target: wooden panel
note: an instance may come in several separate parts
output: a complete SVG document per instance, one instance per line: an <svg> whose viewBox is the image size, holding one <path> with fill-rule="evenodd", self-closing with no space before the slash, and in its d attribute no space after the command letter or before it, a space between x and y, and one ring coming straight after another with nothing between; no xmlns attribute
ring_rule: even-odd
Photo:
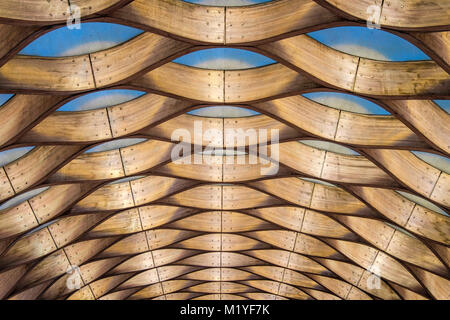
<svg viewBox="0 0 450 320"><path fill-rule="evenodd" d="M423 290L421 285L419 283L401 264L391 257L387 255L382 252L379 252L370 270L371 271L386 279L393 281L399 284L411 289L411 290L420 292Z"/></svg>
<svg viewBox="0 0 450 320"><path fill-rule="evenodd" d="M444 151L450 154L450 145L447 138L450 136L450 127L447 125L450 119L450 115L432 101L424 100L390 100L388 101L384 101L392 110L415 128L429 140Z"/></svg>
<svg viewBox="0 0 450 320"><path fill-rule="evenodd" d="M178 52L187 49L190 45L151 33L143 33L135 38L115 47L91 54L92 66L94 73L97 87L102 87L125 80L136 74L143 71Z"/></svg>
<svg viewBox="0 0 450 320"><path fill-rule="evenodd" d="M89 285L92 291L92 292L97 299L104 295L106 293L113 288L114 288L119 284L131 276L129 274L125 274L123 275L119 275L111 277L103 278L90 284Z"/></svg>
<svg viewBox="0 0 450 320"><path fill-rule="evenodd" d="M65 98L64 96L58 97L59 96L39 95L15 95L0 108L0 119L8 119L8 121L4 121L0 127L0 146L16 136L54 106ZM31 103L33 107L29 107Z"/></svg>
<svg viewBox="0 0 450 320"><path fill-rule="evenodd" d="M339 118L340 111L336 109L327 107L301 96L295 96L273 100L267 102L255 104L257 108L270 113L272 115L282 119L295 126L316 135L329 139L334 139Z"/></svg>
<svg viewBox="0 0 450 320"><path fill-rule="evenodd" d="M131 181L130 183L133 194L135 205L139 205L153 201L169 195L174 193L182 189L192 186L194 183L187 180L177 179L159 176L150 176L140 179Z"/></svg>
<svg viewBox="0 0 450 320"><path fill-rule="evenodd" d="M447 267L437 258L427 246L417 239L407 235L399 231L396 231L387 249L387 253L389 253L403 260L404 260L438 273L442 275L446 275L448 271Z"/></svg>
<svg viewBox="0 0 450 320"><path fill-rule="evenodd" d="M359 60L357 57L341 52L335 50L305 35L298 36L259 46L259 48L272 53L310 74L314 77L329 84L336 86L345 90L352 90Z"/></svg>
<svg viewBox="0 0 450 320"><path fill-rule="evenodd" d="M232 210L250 208L272 205L276 204L280 204L281 201L261 192L246 187L236 186L230 186L226 185L222 187L223 189L223 199L222 208L228 210Z"/></svg>
<svg viewBox="0 0 450 320"><path fill-rule="evenodd" d="M172 206L152 205L148 206L140 207L139 210L141 218L142 226L146 230L158 227L170 222L190 215L197 211L193 209L183 208Z"/></svg>
<svg viewBox="0 0 450 320"><path fill-rule="evenodd" d="M57 248L47 228L41 230L20 239L11 246L4 254L0 262L1 267L16 265L22 263L28 262L43 256L52 252L56 250Z"/></svg>
<svg viewBox="0 0 450 320"><path fill-rule="evenodd" d="M112 150L110 151L85 153L78 156L65 165L49 178L50 182L65 181L94 180L113 179L123 177L125 174L123 170L122 161L119 150Z"/></svg>
<svg viewBox="0 0 450 320"><path fill-rule="evenodd" d="M146 232L149 246L151 250L164 247L183 240L193 237L199 233L197 233L188 231L171 229L159 229L155 230L151 230Z"/></svg>
<svg viewBox="0 0 450 320"><path fill-rule="evenodd" d="M428 49L435 53L436 57L435 56L434 60L439 63L436 58L439 58L443 60L445 65L439 64L444 68L450 65L450 31L445 31L443 32L413 33L412 35L416 38L420 40Z"/></svg>
<svg viewBox="0 0 450 320"><path fill-rule="evenodd" d="M401 295L403 299L408 300L428 300L430 299L426 298L422 295L420 295L408 289L398 285L394 283L390 283L393 288Z"/></svg>
<svg viewBox="0 0 450 320"><path fill-rule="evenodd" d="M154 136L172 140L173 141L180 141L180 138L185 138L173 134L175 130L182 128L185 133L189 132L190 141L186 141L187 143L191 143L195 145L211 146L223 148L223 134L224 120L217 118L209 118L185 114L183 114L172 119L170 119L156 126L143 131L145 133ZM205 133L209 131L209 135Z"/></svg>
<svg viewBox="0 0 450 320"><path fill-rule="evenodd" d="M227 252L222 252L220 256L221 256L221 266L226 267L236 267L254 265L260 265L264 263L257 259L239 253ZM256 250L256 252L260 251L261 250Z"/></svg>
<svg viewBox="0 0 450 320"><path fill-rule="evenodd" d="M287 139L297 138L302 135L300 132L266 115L255 115L255 116L239 118L223 119L223 127L225 136L224 139L224 147L235 147L252 144L251 143L250 139L246 137L243 139L236 139L234 135L235 133L240 131L249 132L248 130L254 130L259 132L258 139L258 144L270 143L272 138L272 132L278 131L279 140L283 141ZM260 130L267 130L267 134L263 134ZM258 108L261 104L257 104Z"/></svg>
<svg viewBox="0 0 450 320"><path fill-rule="evenodd" d="M376 150L366 150L367 153L409 187L426 197L429 197L436 183L440 173L440 171L421 160L409 151L397 150L378 149Z"/></svg>
<svg viewBox="0 0 450 320"><path fill-rule="evenodd" d="M68 297L67 300L95 300L95 297L92 292L89 286L84 286L73 294Z"/></svg>
<svg viewBox="0 0 450 320"><path fill-rule="evenodd" d="M132 233L142 231L138 209L134 208L119 213L109 218L105 221L100 224L90 231L88 233L89 236L98 237L116 235Z"/></svg>
<svg viewBox="0 0 450 320"><path fill-rule="evenodd" d="M98 260L91 262L81 266L80 271L84 282L90 283L97 279L113 267L125 259L122 257L114 257L116 258L111 258ZM93 290L95 286L91 285L91 287ZM94 292L95 294L95 289Z"/></svg>
<svg viewBox="0 0 450 320"><path fill-rule="evenodd" d="M161 250L156 250L152 253L155 266L161 266L173 263L175 263L187 257L191 257L196 252L191 250L177 249L159 249Z"/></svg>
<svg viewBox="0 0 450 320"><path fill-rule="evenodd" d="M51 279L64 274L69 270L70 266L70 262L67 258L63 250L59 250L46 257L31 269L27 273L19 282L17 285L17 288L23 288L30 285Z"/></svg>
<svg viewBox="0 0 450 320"><path fill-rule="evenodd" d="M6 238L18 234L36 227L38 223L30 206L27 200L20 204L8 209L0 211L0 238Z"/></svg>
<svg viewBox="0 0 450 320"><path fill-rule="evenodd" d="M346 228L326 215L310 210L305 210L305 213L301 230L302 233L313 234L311 235L330 237L346 239L356 239L356 235Z"/></svg>
<svg viewBox="0 0 450 320"><path fill-rule="evenodd" d="M125 255L129 255L143 252L149 249L148 246L146 237L145 232L141 232L126 237L123 239L115 243L99 254L97 257L108 257Z"/></svg>
<svg viewBox="0 0 450 320"><path fill-rule="evenodd" d="M450 9L450 4L446 1L431 1L425 2L416 0L405 2L388 1L384 2L380 0L360 0L349 3L343 0L322 0L318 2L334 6L345 13L363 20L369 20L374 13L378 19L380 16L380 24L394 28L405 29L438 28L447 25L446 15ZM370 6L373 6L379 10L366 10Z"/></svg>
<svg viewBox="0 0 450 320"><path fill-rule="evenodd" d="M0 5L1 19L8 19L34 24L47 24L66 21L68 19L69 9L69 2L54 0L26 0L20 2L20 10L15 6L6 0L1 0ZM100 13L126 2L123 0L88 0L72 0L70 4L80 7L82 17L88 16L96 13Z"/></svg>
<svg viewBox="0 0 450 320"><path fill-rule="evenodd" d="M110 185L106 185L98 189L90 194L85 198L80 201L72 208L72 212L94 211L109 210L114 210L128 208L134 205L133 199L131 191L131 187L129 182L124 182Z"/></svg>
<svg viewBox="0 0 450 320"><path fill-rule="evenodd" d="M325 243L310 236L303 234L299 233L297 236L294 251L298 253L315 256L326 257L341 258L341 255L335 250L329 246Z"/></svg>
<svg viewBox="0 0 450 320"><path fill-rule="evenodd" d="M347 192L339 188L335 187L318 184L315 184L311 202L311 208L317 210L327 211L345 214L352 214L364 216L369 216L374 215L374 212L362 202Z"/></svg>
<svg viewBox="0 0 450 320"><path fill-rule="evenodd" d="M351 156L334 153L327 151L322 172L320 178L328 180L349 183L367 184L379 186L392 187L398 184L386 173L364 157L360 156Z"/></svg>
<svg viewBox="0 0 450 320"><path fill-rule="evenodd" d="M328 243L338 250L343 254L362 267L368 270L372 265L374 260L379 252L379 250L373 248L363 244L355 243L348 241L339 240L333 239L327 239L327 243Z"/></svg>
<svg viewBox="0 0 450 320"><path fill-rule="evenodd" d="M450 281L446 278L441 277L416 267L412 267L412 269L416 275L424 284L431 293L435 299L442 300L448 300L450 297Z"/></svg>
<svg viewBox="0 0 450 320"><path fill-rule="evenodd" d="M0 65L7 61L18 49L23 40L24 42L39 29L39 27L21 26L2 24L0 26L0 34L2 39L4 39L0 45Z"/></svg>
<svg viewBox="0 0 450 320"><path fill-rule="evenodd" d="M280 162L292 168L305 174L311 175L320 178L322 173L322 169L327 152L304 144L297 141L290 142L282 143L279 145L280 151Z"/></svg>
<svg viewBox="0 0 450 320"><path fill-rule="evenodd" d="M226 11L227 26L226 31L226 43L232 43L253 42L270 38L294 31L299 30L313 26L319 23L326 23L338 20L338 18L329 11L316 4L315 2L307 0L302 0L293 2L288 0L282 0L257 6L237 8L228 7Z"/></svg>
<svg viewBox="0 0 450 320"><path fill-rule="evenodd" d="M413 0L403 3L399 3L395 1L388 1L383 4L380 23L383 24L395 27L408 28L418 28L440 26L444 26L448 24L448 16L450 13L450 1L433 1L425 2L417 0Z"/></svg>
<svg viewBox="0 0 450 320"><path fill-rule="evenodd" d="M8 298L8 300L36 300L37 298L48 285L48 281L43 283L35 286L29 289L23 291Z"/></svg>
<svg viewBox="0 0 450 320"><path fill-rule="evenodd" d="M247 232L246 235L250 237L269 244L276 247L281 248L285 250L293 251L295 243L297 236L295 232L282 230L267 230L263 231L259 231Z"/></svg>
<svg viewBox="0 0 450 320"><path fill-rule="evenodd" d="M405 227L406 229L420 234L426 237L437 241L442 242L449 246L450 242L450 219L443 215L434 212L418 205L416 205Z"/></svg>
<svg viewBox="0 0 450 320"><path fill-rule="evenodd" d="M255 216L271 222L272 223L291 230L298 231L302 228L302 224L305 210L306 209L293 207L286 206L282 207L272 207L256 209L252 209L245 211Z"/></svg>
<svg viewBox="0 0 450 320"><path fill-rule="evenodd" d="M131 295L128 299L130 300L134 300L150 298L158 296L163 295L163 292L162 287L160 283L158 283L146 287L143 289ZM122 290L125 291L127 290Z"/></svg>
<svg viewBox="0 0 450 320"><path fill-rule="evenodd" d="M29 188L48 174L64 161L73 155L82 148L79 146L43 146L35 148L23 157L5 166L5 170L16 192L25 190Z"/></svg>
<svg viewBox="0 0 450 320"><path fill-rule="evenodd" d="M178 35L185 38L205 42L220 43L224 43L224 8L220 7L200 6L189 3L172 0L158 1L160 0L136 0L122 9L115 11L112 16L126 21L130 21L138 24L147 27Z"/></svg>
<svg viewBox="0 0 450 320"><path fill-rule="evenodd" d="M383 96L448 96L450 80L449 75L433 61L412 61L399 63L395 63L382 61L377 61L361 58L360 59L359 65L354 87L354 92L370 95Z"/></svg>
<svg viewBox="0 0 450 320"><path fill-rule="evenodd" d="M128 259L112 269L108 274L118 274L130 272L134 272L149 269L155 266L153 261L152 252L145 252L137 255Z"/></svg>
<svg viewBox="0 0 450 320"><path fill-rule="evenodd" d="M26 271L26 266L18 266L18 267L10 269L1 273L0 274L1 285L0 288L0 298L3 299L14 286L19 279Z"/></svg>
<svg viewBox="0 0 450 320"><path fill-rule="evenodd" d="M450 194L450 175L444 172L441 172L441 173L438 180L435 185L433 190L429 198L447 207L450 207L450 201L448 197L448 194Z"/></svg>
<svg viewBox="0 0 450 320"><path fill-rule="evenodd" d="M312 297L318 300L343 300L338 297L332 294L326 292L310 289L304 289L304 291Z"/></svg>
<svg viewBox="0 0 450 320"><path fill-rule="evenodd" d="M223 182L235 182L255 180L268 177L269 176L278 175L283 176L291 174L291 170L279 164L278 159L273 160L269 158L269 160L264 157L257 157L255 154L250 155L223 156L223 163L222 167L223 173ZM272 147L268 147L270 152ZM261 152L260 148L259 152Z"/></svg>
<svg viewBox="0 0 450 320"><path fill-rule="evenodd" d="M98 300L124 300L137 291L139 289L133 288L132 289L122 290L113 292L105 295L99 298Z"/></svg>
<svg viewBox="0 0 450 320"><path fill-rule="evenodd" d="M174 145L171 143L154 140L149 140L132 146L121 148L120 151L121 157L126 175L132 175L149 169L166 161L170 160L171 151Z"/></svg>
<svg viewBox="0 0 450 320"><path fill-rule="evenodd" d="M267 192L276 196L284 199L297 205L308 207L310 203L311 196L314 184L309 182L304 181L297 178L279 178L275 179L265 180L249 183L249 185L253 186L263 191Z"/></svg>
<svg viewBox="0 0 450 320"><path fill-rule="evenodd" d="M198 187L182 192L170 197L166 198L165 201L170 204L187 206L194 207L201 209L207 209L220 210L222 207L222 186L217 186L212 185L210 186L204 186Z"/></svg>
<svg viewBox="0 0 450 320"><path fill-rule="evenodd" d="M88 231L92 227L107 217L109 213L95 213L93 214L87 214L68 217L65 217L48 226L48 228L51 234L53 239L58 247L62 247L80 236Z"/></svg>
<svg viewBox="0 0 450 320"><path fill-rule="evenodd" d="M225 71L225 102L230 103L247 102L296 93L308 89L316 88L318 86L307 78L288 68L280 64L272 64L272 65L251 69L241 70ZM216 101L209 99L205 101Z"/></svg>
<svg viewBox="0 0 450 320"><path fill-rule="evenodd" d="M68 18L66 16L69 5L67 1L56 1L58 0L48 1L41 0L35 1L21 1L19 9L10 2L11 1L3 0L0 3L1 18L4 18L18 20L43 21L64 21Z"/></svg>
<svg viewBox="0 0 450 320"><path fill-rule="evenodd" d="M118 238L112 237L104 238L88 240L74 243L74 244L65 247L64 250L66 253L68 258L73 265L80 265L87 260L91 258L97 254L101 251L110 246Z"/></svg>
<svg viewBox="0 0 450 320"><path fill-rule="evenodd" d="M133 100L114 106L107 108L110 120L111 128L113 136L116 137L122 136L142 129L153 124L186 108L190 105L189 103L154 94L147 94Z"/></svg>
<svg viewBox="0 0 450 320"><path fill-rule="evenodd" d="M67 184L51 186L49 189L30 199L29 202L40 224L46 222L57 216L88 192L92 187L94 186L88 183L75 183L71 184Z"/></svg>
<svg viewBox="0 0 450 320"><path fill-rule="evenodd" d="M219 155L215 155L196 154L178 159L182 163L176 162L171 162L156 169L155 172L163 174L202 181L219 182L223 182L222 173L222 166L223 158ZM170 152L176 149L171 148ZM199 159L195 158L199 155ZM182 162L186 161L186 163Z"/></svg>
<svg viewBox="0 0 450 320"><path fill-rule="evenodd" d="M94 89L95 85L88 55L66 58L56 58L17 56L10 60L0 68L0 89L7 90L23 90L57 92L67 92ZM74 74L73 70L77 70Z"/></svg>
<svg viewBox="0 0 450 320"><path fill-rule="evenodd" d="M382 0L358 0L351 3L347 1L343 0L325 0L323 1L319 1L320 4L324 3L325 4L329 4L333 6L346 13L359 18L362 20L369 21L372 16L373 12L370 12L367 8L373 5L375 9L380 9L381 13L381 8Z"/></svg>
<svg viewBox="0 0 450 320"><path fill-rule="evenodd" d="M311 275L312 278L329 290L338 296L343 299L347 299L348 296L350 292L350 290L354 287L349 284L341 280L331 278L317 275Z"/></svg>
<svg viewBox="0 0 450 320"><path fill-rule="evenodd" d="M172 227L174 228L191 230L195 231L210 232L221 232L222 214L220 211L213 211L211 212L205 212L201 213L185 218L179 220L170 224L168 227Z"/></svg>
<svg viewBox="0 0 450 320"><path fill-rule="evenodd" d="M179 262L180 264L187 265L195 266L210 267L219 267L222 265L221 256L225 254L226 253L218 252L209 252L207 253L201 253L187 258L180 261ZM219 276L220 279L220 273L218 276ZM227 265L230 266L232 265Z"/></svg>
<svg viewBox="0 0 450 320"><path fill-rule="evenodd" d="M356 217L348 216L338 216L337 219L345 225L352 229L352 230L377 247L385 251L389 245L394 234L396 232L394 228L388 225L384 222L379 220Z"/></svg>
<svg viewBox="0 0 450 320"><path fill-rule="evenodd" d="M403 226L407 223L415 204L403 197L399 194L391 190L379 189L380 188L359 187L353 186L349 188L365 201L369 203L379 212L393 221Z"/></svg>
<svg viewBox="0 0 450 320"><path fill-rule="evenodd" d="M46 118L20 138L19 142L29 143L52 141L50 142L85 142L112 138L106 109L97 109L95 110L72 112L56 112Z"/></svg>
<svg viewBox="0 0 450 320"><path fill-rule="evenodd" d="M335 140L345 143L361 145L391 146L402 147L411 147L413 146L427 148L427 145L415 134L399 120L391 116L382 116L364 115L341 111L338 125Z"/></svg>
<svg viewBox="0 0 450 320"><path fill-rule="evenodd" d="M120 289L126 289L138 286L140 286L152 284L158 282L158 274L156 269L151 269L146 271L145 271L135 276L123 283L117 288Z"/></svg>
<svg viewBox="0 0 450 320"><path fill-rule="evenodd" d="M222 232L243 232L252 230L267 229L272 228L271 223L240 213L236 212L222 212L221 226Z"/></svg>
<svg viewBox="0 0 450 320"><path fill-rule="evenodd" d="M174 63L168 63L146 74L139 79L133 81L132 83L137 86L151 89L198 101L219 102L223 102L223 82L224 72L222 71L200 69L186 66ZM1 76L1 68L0 73Z"/></svg>
<svg viewBox="0 0 450 320"><path fill-rule="evenodd" d="M3 200L12 197L15 193L15 192L3 167L1 167L0 170L0 199Z"/></svg>

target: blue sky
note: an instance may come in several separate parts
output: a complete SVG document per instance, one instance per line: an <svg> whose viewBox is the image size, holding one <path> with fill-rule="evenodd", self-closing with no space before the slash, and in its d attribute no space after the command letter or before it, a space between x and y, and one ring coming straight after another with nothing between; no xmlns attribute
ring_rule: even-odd
<svg viewBox="0 0 450 320"><path fill-rule="evenodd" d="M389 115L390 113L381 107L374 103L368 100L350 94L334 92L313 92L309 93L303 94L303 96L309 99L328 106L339 109L366 114L383 115Z"/></svg>
<svg viewBox="0 0 450 320"><path fill-rule="evenodd" d="M188 114L200 116L213 117L241 117L259 115L260 113L250 109L241 107L229 106L209 106L211 107L206 107L193 110L188 112Z"/></svg>
<svg viewBox="0 0 450 320"><path fill-rule="evenodd" d="M386 58L382 60L399 61L422 60L429 60L429 57L419 49L407 41L391 33L380 30L354 26L349 26L345 27L337 27L308 33L309 36L335 49L362 56L371 55L375 54L363 48L370 48Z"/></svg>
<svg viewBox="0 0 450 320"><path fill-rule="evenodd" d="M91 48L96 51L119 44L133 38L144 31L126 26L116 24L99 22L81 23L81 29L70 29L63 27L50 32L35 40L22 50L19 54L52 57L64 56L80 54L88 52L92 52Z"/></svg>
<svg viewBox="0 0 450 320"><path fill-rule="evenodd" d="M450 100L435 100L433 101L437 104L448 113L450 113Z"/></svg>
<svg viewBox="0 0 450 320"><path fill-rule="evenodd" d="M122 43L142 33L139 29L108 23L97 22L93 23L83 23L80 30L73 30L63 27L46 34L34 41L21 51L21 54L44 56L64 56L96 51ZM354 54L385 60L400 61L429 59L423 52L405 40L390 33L379 30L360 27L338 27L309 33L311 37L331 47ZM239 49L227 48L215 48L190 53L173 61L175 62L196 67L216 69L241 69L264 66L276 62L257 53ZM142 92L123 90L106 90L84 96L61 107L58 111L77 111L113 105L136 98L143 94ZM343 98L350 109L353 104L355 110L359 110L363 113L376 114L388 114L385 110L366 100L349 95L330 93L312 93L305 96L318 102L326 104L331 103L342 104ZM219 2L236 4L240 1L232 0L189 0L194 3ZM440 100L435 102L448 112L450 111L450 101ZM0 94L0 106L10 99L11 95ZM254 0L244 0L245 3L259 3L268 1Z"/></svg>
<svg viewBox="0 0 450 320"><path fill-rule="evenodd" d="M249 5L267 2L273 1L271 0L184 0L182 1L193 3L205 5Z"/></svg>
<svg viewBox="0 0 450 320"><path fill-rule="evenodd" d="M145 94L145 92L138 91L134 90L120 89L113 89L111 90L104 90L91 93L82 96L71 101L60 107L57 111L79 111L107 107L115 105L129 101L137 98Z"/></svg>
<svg viewBox="0 0 450 320"><path fill-rule="evenodd" d="M12 96L13 98L13 94L0 94L0 106L7 102Z"/></svg>
<svg viewBox="0 0 450 320"><path fill-rule="evenodd" d="M203 67L207 68L211 66L223 67L227 69L234 69L238 68L242 69L254 67L259 67L275 63L277 62L258 53L245 50L230 48L214 48L193 52L173 60L174 62L190 66Z"/></svg>

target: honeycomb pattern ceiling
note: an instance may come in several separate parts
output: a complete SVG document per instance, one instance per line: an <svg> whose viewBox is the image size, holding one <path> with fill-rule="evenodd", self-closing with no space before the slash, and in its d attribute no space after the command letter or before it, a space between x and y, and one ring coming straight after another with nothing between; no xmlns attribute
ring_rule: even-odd
<svg viewBox="0 0 450 320"><path fill-rule="evenodd" d="M155 0L0 0L0 298L15 300L238 299L356 299L411 300L415 299L450 299L450 210L450 117L448 113L450 94L450 1L280 0L226 7L205 5L207 1ZM397 52L382 55L325 42L328 28L338 35L346 28L365 28L371 15L367 10L369 1L378 13L381 30L373 31L400 39L402 48L413 48L415 57L403 57ZM253 154L251 140L242 141L232 163L224 162L227 130L235 129L278 130L278 172L270 176L262 172L276 160ZM37 43L63 29L76 5L87 30L98 31L97 45L64 49L65 54L39 54L48 46ZM210 163L175 163L170 155L178 142L172 138L175 129L184 128L193 138L188 149L199 150L211 145L223 154ZM218 52L236 54L232 61L204 63ZM200 120L203 131L214 130L217 140L197 133L195 126ZM115 39L103 36L99 25L119 35ZM262 160L252 165L251 156Z"/></svg>

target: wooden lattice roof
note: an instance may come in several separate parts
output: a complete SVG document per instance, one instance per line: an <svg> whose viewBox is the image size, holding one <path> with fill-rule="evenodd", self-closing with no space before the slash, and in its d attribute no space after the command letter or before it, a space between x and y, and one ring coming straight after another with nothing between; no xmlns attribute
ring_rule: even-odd
<svg viewBox="0 0 450 320"><path fill-rule="evenodd" d="M0 92L15 95L0 107L0 152L24 146L35 147L23 156L0 167L0 251L0 299L430 299L449 299L450 229L450 173L423 160L411 151L450 157L450 115L433 101L450 99L450 1L280 0L244 7L210 7L173 0L0 0ZM177 127L185 128L195 137L194 121L203 122L203 130L214 129L223 137L213 145L220 149L228 147L224 136L227 129L279 129L279 172L273 176L261 175L261 163L249 165L248 154L236 155L244 163L178 164L171 161L172 133ZM101 21L127 25L146 31L136 37L109 49L70 57L37 57L17 54L30 42L66 24L69 5L79 5L83 22ZM309 37L306 33L338 26L366 26L368 4L380 7L380 27L414 44L432 59L424 61L380 61L341 52ZM211 47L232 47L253 51L275 60L275 64L244 70L209 70L173 63L174 58ZM147 93L129 102L98 109L74 112L56 112L63 104L93 92L116 88L140 90ZM331 108L300 95L315 91L340 92L363 97L387 110L391 115L368 115ZM214 105L243 106L261 113L252 117L210 118L186 114L193 109ZM97 145L125 138L146 138L141 143L106 151L85 153ZM351 149L356 154L342 154L303 143L298 140L329 141ZM74 289L67 285L69 266L80 266L81 288ZM382 277L378 289L368 285L373 273ZM203 148L212 141L199 138ZM248 153L250 149L248 140L242 145Z"/></svg>

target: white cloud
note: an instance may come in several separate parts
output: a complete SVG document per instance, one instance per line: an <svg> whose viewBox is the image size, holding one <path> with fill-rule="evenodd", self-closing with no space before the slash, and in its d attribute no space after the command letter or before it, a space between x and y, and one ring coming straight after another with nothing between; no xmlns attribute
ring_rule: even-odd
<svg viewBox="0 0 450 320"><path fill-rule="evenodd" d="M358 153L351 149L338 144L326 141L318 140L302 140L298 141L304 144L318 149L330 151L330 152L343 154L350 155L358 155Z"/></svg>
<svg viewBox="0 0 450 320"><path fill-rule="evenodd" d="M339 44L333 45L333 48L337 50L341 51L354 55L371 59L377 60L390 61L384 54L379 51L376 50L376 49L363 46L355 44L347 43L343 43Z"/></svg>
<svg viewBox="0 0 450 320"><path fill-rule="evenodd" d="M254 1L246 0L201 0L197 2L198 4L214 6L242 6L254 4L256 3Z"/></svg>
<svg viewBox="0 0 450 320"><path fill-rule="evenodd" d="M87 153L96 152L100 152L113 150L126 147L140 143L146 141L146 139L142 138L126 138L124 139L114 140L104 143L92 148L86 152L89 152Z"/></svg>
<svg viewBox="0 0 450 320"><path fill-rule="evenodd" d="M116 46L118 43L114 41L95 41L91 42L87 42L71 48L65 51L60 54L62 56L73 56L85 54L99 51Z"/></svg>
<svg viewBox="0 0 450 320"><path fill-rule="evenodd" d="M194 114L198 116L209 117L222 118L245 117L254 115L251 110L248 110L243 108L239 108L227 106L213 106L211 107L207 107L199 109L193 111Z"/></svg>
<svg viewBox="0 0 450 320"><path fill-rule="evenodd" d="M32 147L23 147L21 148L17 148L11 149L1 152L0 153L0 167L4 166L20 158L29 152L34 148Z"/></svg>
<svg viewBox="0 0 450 320"><path fill-rule="evenodd" d="M78 106L70 111L80 111L89 110L107 107L117 105L134 99L137 97L133 94L115 93L109 93L108 95L100 96L87 101L85 103Z"/></svg>
<svg viewBox="0 0 450 320"><path fill-rule="evenodd" d="M23 202L49 189L49 187L43 187L26 192L7 201L1 205L0 206L0 210L3 210L14 207Z"/></svg>
<svg viewBox="0 0 450 320"><path fill-rule="evenodd" d="M235 70L252 68L255 66L245 61L235 59L225 58L216 58L214 59L207 60L200 62L197 63L193 66L200 68L208 69L225 70Z"/></svg>
<svg viewBox="0 0 450 320"><path fill-rule="evenodd" d="M324 96L315 97L313 100L321 104L334 108L346 111L358 113L369 114L373 113L367 108L361 105L354 101L347 99L344 97L338 97L335 95L322 95Z"/></svg>

